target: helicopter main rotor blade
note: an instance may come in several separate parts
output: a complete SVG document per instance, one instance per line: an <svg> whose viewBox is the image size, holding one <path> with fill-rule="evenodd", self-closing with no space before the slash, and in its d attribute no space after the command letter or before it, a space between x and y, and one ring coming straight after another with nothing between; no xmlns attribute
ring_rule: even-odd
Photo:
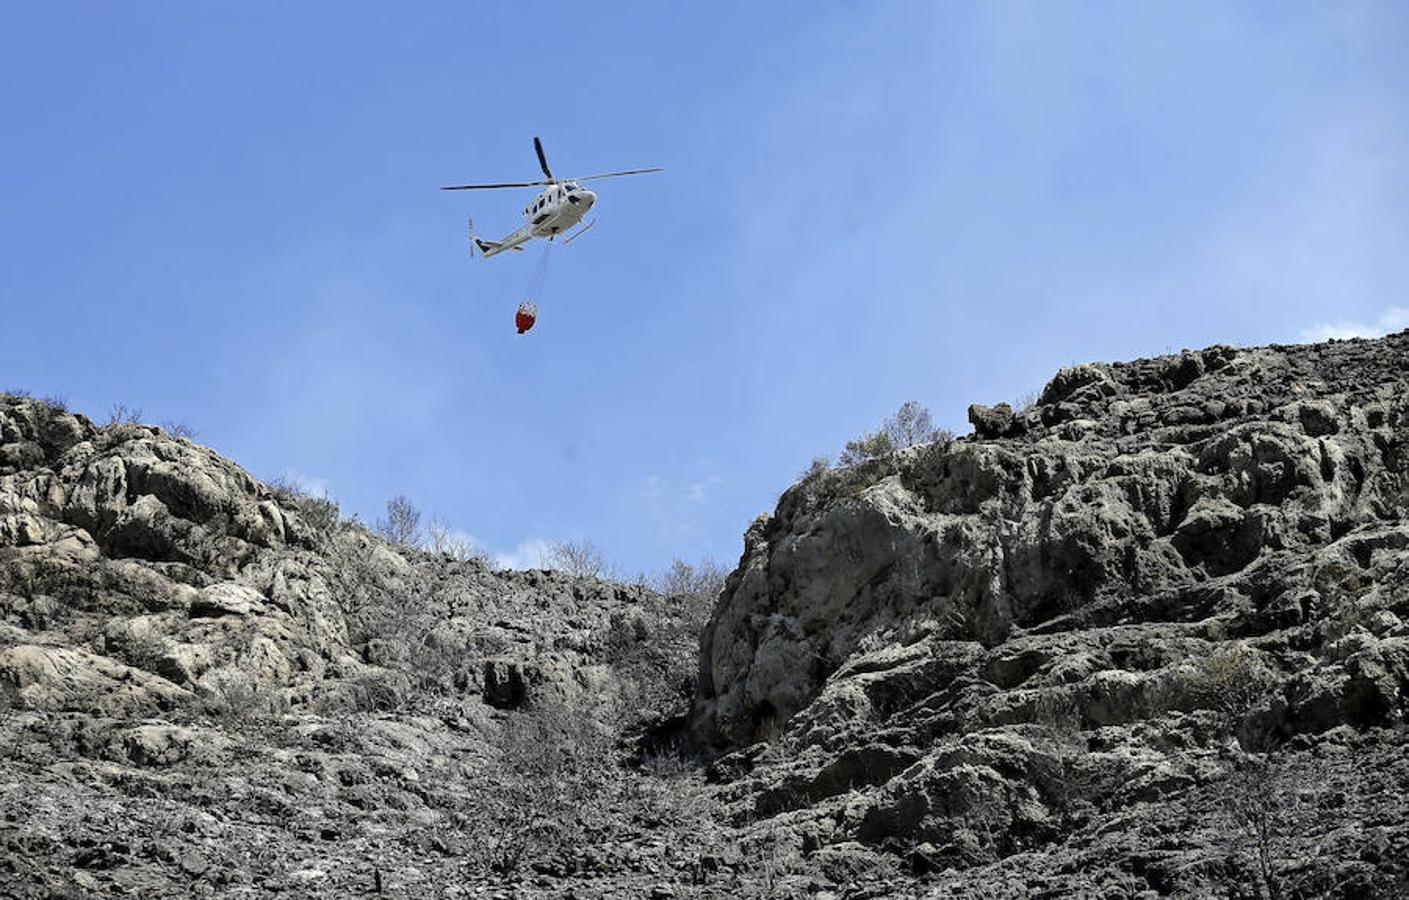
<svg viewBox="0 0 1409 900"><path fill-rule="evenodd" d="M483 184L478 184L447 186L440 188L444 190L490 189L507 188L518 188L553 184L558 183L555 181L532 181L528 182Z"/></svg>
<svg viewBox="0 0 1409 900"><path fill-rule="evenodd" d="M540 139L536 135L534 138L534 147L543 172L548 179L552 180L553 176L547 163Z"/></svg>
<svg viewBox="0 0 1409 900"><path fill-rule="evenodd" d="M608 173L597 174L578 178L566 179L567 181L578 182L587 181L610 177L650 173L664 171L661 167L647 168Z"/></svg>
<svg viewBox="0 0 1409 900"><path fill-rule="evenodd" d="M665 170L659 167L648 168L596 174L579 178L558 179L551 176L548 180L506 183L477 184L446 186L440 189L444 190L492 189L507 188L518 188L580 182L612 177L660 172ZM547 168L545 163L544 168L546 173Z"/></svg>

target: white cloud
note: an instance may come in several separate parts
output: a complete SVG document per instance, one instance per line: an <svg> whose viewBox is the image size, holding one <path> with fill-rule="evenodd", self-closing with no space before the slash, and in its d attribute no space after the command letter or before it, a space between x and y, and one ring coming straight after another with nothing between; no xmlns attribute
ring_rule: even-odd
<svg viewBox="0 0 1409 900"><path fill-rule="evenodd" d="M659 498L661 494L662 482L659 475L651 475L646 478L646 482L648 495L651 499Z"/></svg>
<svg viewBox="0 0 1409 900"><path fill-rule="evenodd" d="M1409 308L1399 307L1391 307L1382 312L1374 324L1368 324L1351 321L1323 322L1301 331L1301 338L1307 342L1318 342L1334 339L1365 338L1374 338L1409 328Z"/></svg>
<svg viewBox="0 0 1409 900"><path fill-rule="evenodd" d="M692 484L686 494L687 499L698 504L704 504L709 502L709 493L711 488L723 484L723 479L717 476L709 476L705 481Z"/></svg>
<svg viewBox="0 0 1409 900"><path fill-rule="evenodd" d="M519 570L545 568L550 547L549 542L539 537L522 541L511 551L496 553L492 556L497 568Z"/></svg>
<svg viewBox="0 0 1409 900"><path fill-rule="evenodd" d="M286 470L280 475L284 480L291 483L299 490L313 497L332 497L332 485L330 479L310 475L293 470Z"/></svg>

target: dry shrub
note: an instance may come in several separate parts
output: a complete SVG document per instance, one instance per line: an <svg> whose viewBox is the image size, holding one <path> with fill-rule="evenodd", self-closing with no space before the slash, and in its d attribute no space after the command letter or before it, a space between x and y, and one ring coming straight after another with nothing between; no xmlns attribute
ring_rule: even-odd
<svg viewBox="0 0 1409 900"><path fill-rule="evenodd" d="M168 419L160 421L160 426L171 435L178 438L183 438L193 441L198 438L199 432L183 420L175 419Z"/></svg>
<svg viewBox="0 0 1409 900"><path fill-rule="evenodd" d="M243 726L284 712L287 708L287 703L282 693L268 684L244 674L232 671L222 673L214 678L208 687L201 701L201 708L204 713L229 726Z"/></svg>
<svg viewBox="0 0 1409 900"><path fill-rule="evenodd" d="M386 505L386 518L377 520L373 529L388 542L411 548L419 547L422 541L421 514L415 505L404 495L399 495L389 500Z"/></svg>
<svg viewBox="0 0 1409 900"><path fill-rule="evenodd" d="M954 432L934 426L929 409L912 400L904 403L891 415L886 418L878 431L865 433L860 437L847 443L838 461L841 466L853 466L870 460L889 456L900 450L913 446L941 441L951 441L954 437Z"/></svg>
<svg viewBox="0 0 1409 900"><path fill-rule="evenodd" d="M1093 782L1093 770L1085 764L1088 748L1082 729L1082 717L1078 704L1070 692L1058 690L1043 690L1033 705L1032 723L1036 728L1033 744L1041 755L1034 760L1035 775L1049 803L1067 822L1073 823L1090 811Z"/></svg>
<svg viewBox="0 0 1409 900"><path fill-rule="evenodd" d="M348 688L348 695L352 701L352 708L360 713L394 713L406 703L407 686L404 677L391 672L369 672L354 678Z"/></svg>
<svg viewBox="0 0 1409 900"><path fill-rule="evenodd" d="M508 875L530 866L537 868L569 867L574 849L596 843L594 833L610 819L603 808L611 784L617 779L613 739L584 711L554 704L542 704L506 716L497 741L501 764L495 784L477 794L478 806L469 818L471 832L464 835L473 865L480 869Z"/></svg>
<svg viewBox="0 0 1409 900"><path fill-rule="evenodd" d="M1264 756L1248 755L1231 764L1222 799L1222 829L1228 847L1250 870L1238 873L1234 880L1245 884L1249 873L1265 896L1272 900L1289 897L1287 871L1300 858L1308 836L1325 829L1327 815L1344 815L1344 810L1330 810L1323 801L1330 790L1327 774L1319 762L1306 759L1293 760L1274 754Z"/></svg>
<svg viewBox="0 0 1409 900"><path fill-rule="evenodd" d="M432 552L443 555L460 562L478 561L486 567L491 567L492 559L488 553L466 538L456 533L449 525L439 518L432 517L426 530L425 548Z"/></svg>
<svg viewBox="0 0 1409 900"><path fill-rule="evenodd" d="M706 558L694 565L676 557L665 570L648 580L649 586L657 592L671 598L683 597L698 598L712 601L724 587L728 572L718 561Z"/></svg>
<svg viewBox="0 0 1409 900"><path fill-rule="evenodd" d="M268 487L282 506L293 510L299 521L308 526L319 541L326 546L336 534L343 522L339 504L326 493L319 495L312 494L301 484L283 475L268 482Z"/></svg>
<svg viewBox="0 0 1409 900"><path fill-rule="evenodd" d="M105 425L119 425L123 424L130 425L140 424L142 417L142 411L140 407L132 407L120 402L111 403Z"/></svg>
<svg viewBox="0 0 1409 900"><path fill-rule="evenodd" d="M1262 661L1259 654L1244 641L1222 643L1208 656L1199 661L1195 673L1187 680L1195 701L1200 707L1214 710L1218 717L1220 731L1225 735L1237 735L1250 714L1275 684L1275 677Z"/></svg>
<svg viewBox="0 0 1409 900"><path fill-rule="evenodd" d="M138 633L127 636L125 640L113 647L113 656L131 667L156 674L160 674L161 662L166 652L165 642L158 636L150 633Z"/></svg>
<svg viewBox="0 0 1409 900"><path fill-rule="evenodd" d="M549 567L573 577L584 578L588 577L595 578L610 577L610 572L603 554L592 542L584 540L572 540L568 541L556 541L550 545L546 561Z"/></svg>

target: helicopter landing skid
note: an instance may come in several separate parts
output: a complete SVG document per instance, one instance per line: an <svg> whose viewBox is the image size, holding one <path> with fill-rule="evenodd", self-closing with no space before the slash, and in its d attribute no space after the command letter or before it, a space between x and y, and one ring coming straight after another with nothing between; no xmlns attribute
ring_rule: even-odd
<svg viewBox="0 0 1409 900"><path fill-rule="evenodd" d="M594 218L573 234L566 237L563 242L565 245L571 242L595 225L596 219Z"/></svg>

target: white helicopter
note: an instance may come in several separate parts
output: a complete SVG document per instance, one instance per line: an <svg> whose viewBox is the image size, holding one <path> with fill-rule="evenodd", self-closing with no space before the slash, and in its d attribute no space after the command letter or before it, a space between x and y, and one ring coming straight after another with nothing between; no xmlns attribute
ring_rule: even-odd
<svg viewBox="0 0 1409 900"><path fill-rule="evenodd" d="M522 250L525 243L536 237L551 241L575 226L595 203L596 194L579 183L605 178L664 171L660 167L629 170L567 179L557 178L551 173L539 138L535 136L533 140L536 153L546 180L511 183L477 184L446 186L441 190L472 190L545 186L534 201L524 208L523 213L528 222L499 241L484 241L475 236L472 219L469 230L471 256L477 251L486 258L508 250ZM563 243L569 243L595 224L595 219L564 239Z"/></svg>

